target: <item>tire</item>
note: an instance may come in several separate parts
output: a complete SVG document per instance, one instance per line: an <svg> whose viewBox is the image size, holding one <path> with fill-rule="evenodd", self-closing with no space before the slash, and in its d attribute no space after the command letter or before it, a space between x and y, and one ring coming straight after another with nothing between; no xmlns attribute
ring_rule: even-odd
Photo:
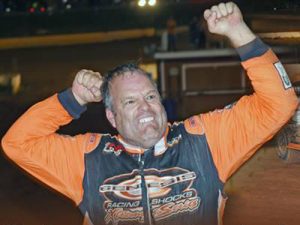
<svg viewBox="0 0 300 225"><path fill-rule="evenodd" d="M290 158L289 153L290 155L290 151L287 146L294 139L295 127L293 124L288 124L278 133L276 138L277 146L277 153L280 159L287 160Z"/></svg>

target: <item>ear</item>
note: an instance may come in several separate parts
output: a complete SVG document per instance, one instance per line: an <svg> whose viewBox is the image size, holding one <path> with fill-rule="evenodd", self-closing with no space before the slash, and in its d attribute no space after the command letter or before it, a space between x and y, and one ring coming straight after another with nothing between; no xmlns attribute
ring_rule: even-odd
<svg viewBox="0 0 300 225"><path fill-rule="evenodd" d="M106 116L109 121L114 128L116 128L116 125L114 113L110 110L108 109L106 109Z"/></svg>

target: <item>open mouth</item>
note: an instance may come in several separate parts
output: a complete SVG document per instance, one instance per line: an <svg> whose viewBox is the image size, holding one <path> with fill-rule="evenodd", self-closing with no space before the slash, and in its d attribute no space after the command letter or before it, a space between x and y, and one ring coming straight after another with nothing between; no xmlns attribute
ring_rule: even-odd
<svg viewBox="0 0 300 225"><path fill-rule="evenodd" d="M145 117L147 118L143 118L139 120L139 123L143 123L142 124L150 122L154 120L154 118L152 117Z"/></svg>

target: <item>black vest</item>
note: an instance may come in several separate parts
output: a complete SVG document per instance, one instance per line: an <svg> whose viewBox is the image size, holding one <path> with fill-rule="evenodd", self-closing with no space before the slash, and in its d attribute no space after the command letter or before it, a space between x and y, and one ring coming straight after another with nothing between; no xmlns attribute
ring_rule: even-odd
<svg viewBox="0 0 300 225"><path fill-rule="evenodd" d="M197 135L189 134L182 123L171 126L167 137L168 149L161 155L155 157L153 149L148 150L142 155L136 155L128 154L121 143L114 137L108 135L102 137L101 142L95 150L85 155L84 196L79 208L85 216L87 212L90 219L94 225L110 224L115 225L141 224L172 225L182 224L187 225L218 225L218 200L223 189L223 184L220 180L209 149L205 135Z"/></svg>

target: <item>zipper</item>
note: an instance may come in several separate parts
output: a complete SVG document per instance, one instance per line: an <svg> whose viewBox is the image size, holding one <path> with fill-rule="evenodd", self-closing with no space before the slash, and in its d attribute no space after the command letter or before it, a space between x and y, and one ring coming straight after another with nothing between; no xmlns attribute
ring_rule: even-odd
<svg viewBox="0 0 300 225"><path fill-rule="evenodd" d="M139 166L139 170L141 178L141 185L142 199L141 197L143 209L144 219L145 224L153 225L151 213L150 202L148 191L148 188L145 180L144 171L144 163L145 153L143 154L139 154L139 161L138 159Z"/></svg>

